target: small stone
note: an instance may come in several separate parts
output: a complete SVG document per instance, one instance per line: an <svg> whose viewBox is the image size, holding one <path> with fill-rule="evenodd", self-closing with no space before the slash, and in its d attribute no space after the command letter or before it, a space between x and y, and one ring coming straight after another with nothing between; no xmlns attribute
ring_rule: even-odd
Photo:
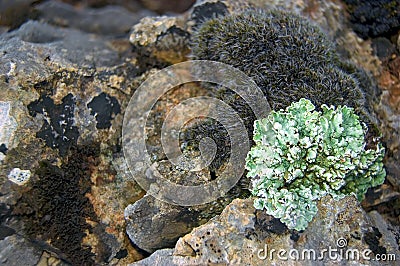
<svg viewBox="0 0 400 266"><path fill-rule="evenodd" d="M175 25L177 19L173 17L162 16L160 17L146 17L140 20L140 22L133 27L133 32L130 36L130 42L135 45L139 45L144 46L148 45L148 44L156 42L158 36L167 31L171 27Z"/></svg>
<svg viewBox="0 0 400 266"><path fill-rule="evenodd" d="M29 181L31 175L31 171L29 170L22 170L19 168L15 168L13 169L12 169L8 176L8 179L16 184L21 185L23 185Z"/></svg>

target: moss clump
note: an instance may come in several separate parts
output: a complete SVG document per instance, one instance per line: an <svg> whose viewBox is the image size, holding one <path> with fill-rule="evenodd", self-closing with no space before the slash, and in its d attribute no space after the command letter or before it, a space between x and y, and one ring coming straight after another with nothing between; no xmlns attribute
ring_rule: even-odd
<svg viewBox="0 0 400 266"><path fill-rule="evenodd" d="M380 143L371 149L366 148L365 137L365 129L353 109L345 106L334 107L325 105L321 106L322 112L315 111L315 107L309 100L302 99L284 110L272 112L267 118L255 121L254 132L254 140L256 144L248 154L246 161L246 167L249 176L252 180L252 194L257 197L254 204L257 209L265 209L267 213L279 219L291 229L304 230L317 212L317 200L328 194L337 198L345 195L354 194L361 202L368 188L382 184L386 175L382 162L384 154L384 149Z"/></svg>
<svg viewBox="0 0 400 266"><path fill-rule="evenodd" d="M312 24L306 19L294 14L277 10L271 11L249 9L245 11L216 18L204 22L192 36L192 54L195 59L215 60L231 65L241 70L253 79L262 90L267 98L273 110L278 110L286 107L302 98L308 99L318 108L323 104L338 106L343 105L351 107L367 121L369 116L363 90L359 87L359 81L341 69L341 64L332 43L320 29Z"/></svg>

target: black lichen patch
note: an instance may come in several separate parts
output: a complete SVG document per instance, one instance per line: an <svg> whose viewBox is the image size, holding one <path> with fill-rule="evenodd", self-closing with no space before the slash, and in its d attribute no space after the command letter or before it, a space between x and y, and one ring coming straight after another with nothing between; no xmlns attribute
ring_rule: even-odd
<svg viewBox="0 0 400 266"><path fill-rule="evenodd" d="M369 37L373 37L384 36L388 37L392 34L397 32L400 28L400 4L398 0L344 0L347 5L347 9L350 14L350 21L352 24L354 31L361 37L365 39Z"/></svg>
<svg viewBox="0 0 400 266"><path fill-rule="evenodd" d="M381 246L380 245L379 240L382 236L382 235L378 229L379 228L373 227L373 230L366 233L364 239L364 241L368 244L369 248L375 255L378 254L387 254L387 251L385 247Z"/></svg>
<svg viewBox="0 0 400 266"><path fill-rule="evenodd" d="M7 153L8 149L4 143L0 145L0 152L4 154L5 156Z"/></svg>
<svg viewBox="0 0 400 266"><path fill-rule="evenodd" d="M79 132L77 127L73 126L74 120L74 115L75 101L72 94L69 94L62 99L62 103L58 105L54 104L54 102L49 96L45 95L38 100L32 102L28 105L28 109L31 116L35 116L40 113L44 116L42 128L37 132L36 136L46 141L46 145L54 149L58 149L61 156L66 155L69 149L76 144L79 136Z"/></svg>
<svg viewBox="0 0 400 266"><path fill-rule="evenodd" d="M91 115L94 115L97 121L96 128L101 129L106 129L111 127L111 121L115 116L117 114L121 112L120 105L115 97L113 97L103 92L92 99L92 101L86 106L91 109Z"/></svg>
<svg viewBox="0 0 400 266"><path fill-rule="evenodd" d="M191 15L191 21L192 19L195 23L197 25L207 20L218 16L225 15L228 11L227 6L223 3L219 1L213 3L209 2L195 7L194 8Z"/></svg>
<svg viewBox="0 0 400 266"><path fill-rule="evenodd" d="M91 187L90 175L92 167L96 167L96 159L99 154L99 148L95 147L75 147L71 150L71 154L63 165L59 167L51 164L50 162L42 161L36 170L34 178L31 178L31 186L29 191L24 191L20 199L13 209L13 215L20 217L24 223L26 234L34 239L38 239L42 241L46 241L61 252L60 257L64 257L73 265L94 265L93 255L89 247L82 245L82 240L86 235L86 231L92 232L92 228L87 222L87 220L98 221L89 199L84 194L90 193Z"/></svg>

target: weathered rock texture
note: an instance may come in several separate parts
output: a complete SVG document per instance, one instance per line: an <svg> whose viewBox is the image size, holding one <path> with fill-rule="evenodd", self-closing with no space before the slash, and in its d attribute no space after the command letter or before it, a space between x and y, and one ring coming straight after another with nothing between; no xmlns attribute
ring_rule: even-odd
<svg viewBox="0 0 400 266"><path fill-rule="evenodd" d="M137 65L127 59L131 54L128 39L89 34L77 29L61 28L42 22L30 20L16 30L0 35L0 77L1 121L8 129L1 131L0 202L7 211L7 215L0 215L1 228L10 228L4 236L12 237L15 233L37 241L31 244L39 253L48 248L40 243L50 243L52 256L73 264L105 264L136 260L143 257L129 243L125 233L123 211L125 206L141 197L144 193L130 177L118 142L122 125L122 110L129 100L129 96L142 81ZM32 173L30 181L21 186L13 183L7 178L14 167ZM15 257L9 257L8 265L18 261ZM27 246L20 244L21 253L26 247Z"/></svg>
<svg viewBox="0 0 400 266"><path fill-rule="evenodd" d="M159 250L149 257L132 265L267 265L347 265L351 264L380 265L380 263L363 259L355 260L345 253L354 250L361 251L371 249L370 257L374 259L376 254L394 254L398 259L399 253L397 240L398 228L394 228L387 224L377 212L367 215L355 198L349 196L337 202L328 196L324 198L318 203L319 212L306 230L302 232L290 231L276 219L254 209L251 199L243 200L235 200L225 208L221 214L207 223L195 229L189 234L179 239L174 249ZM299 252L299 259L304 250L314 250L317 257L321 255L322 249L330 249L336 249L330 259L327 254L322 260L310 259L296 260L296 253L292 253L292 260L289 255L290 250L294 249ZM289 260L279 259L277 252L282 249L288 253L280 255ZM388 264L395 265L394 260Z"/></svg>

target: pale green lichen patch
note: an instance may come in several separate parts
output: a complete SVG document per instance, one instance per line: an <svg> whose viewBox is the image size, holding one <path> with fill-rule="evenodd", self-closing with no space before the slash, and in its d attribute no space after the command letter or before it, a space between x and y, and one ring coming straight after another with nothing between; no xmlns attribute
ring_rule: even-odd
<svg viewBox="0 0 400 266"><path fill-rule="evenodd" d="M265 209L267 213L279 219L291 229L304 230L317 212L317 200L328 194L337 199L349 194L353 194L361 201L368 188L376 186L383 183L386 173L383 166L384 149L380 143L373 149L366 149L365 134L367 130L366 126L362 124L352 108L345 106L336 107L321 105L322 112L315 111L315 106L308 100L303 99L292 104L284 110L271 112L267 118L254 121L254 140L256 145L249 152L246 161L247 176L252 178L252 194L257 197L254 204L257 209Z"/></svg>

